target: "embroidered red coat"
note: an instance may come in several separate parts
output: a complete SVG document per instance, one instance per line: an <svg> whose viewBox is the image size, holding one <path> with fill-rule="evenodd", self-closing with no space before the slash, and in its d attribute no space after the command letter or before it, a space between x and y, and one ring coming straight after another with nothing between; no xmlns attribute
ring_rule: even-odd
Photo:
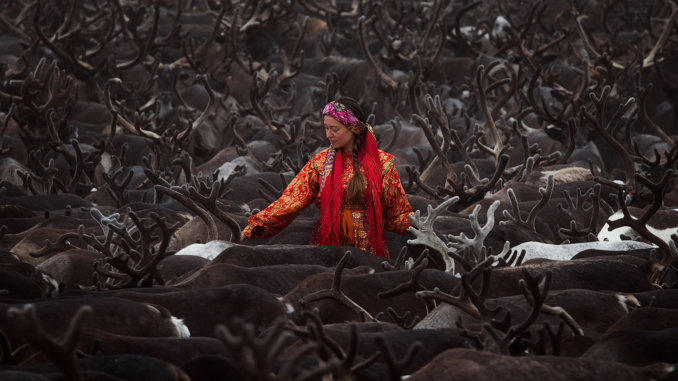
<svg viewBox="0 0 678 381"><path fill-rule="evenodd" d="M320 209L320 184L321 176L329 150L329 148L315 154L312 158L289 184L279 199L260 212L250 217L248 221L248 225L243 231L243 236L250 237L255 226L260 226L264 228L260 236L265 237L275 235L289 225L298 214L314 200ZM380 150L379 155L382 166L382 191L381 200L383 211L383 219L384 229L398 234L405 235L409 234L408 229L411 225L408 218L413 212L406 195L395 167L393 156ZM366 216L364 212L353 212L353 225L355 229L355 240L352 245L363 250L372 252L367 237L368 228ZM351 155L342 155L344 161L342 179L345 193L349 179L353 176L354 170Z"/></svg>

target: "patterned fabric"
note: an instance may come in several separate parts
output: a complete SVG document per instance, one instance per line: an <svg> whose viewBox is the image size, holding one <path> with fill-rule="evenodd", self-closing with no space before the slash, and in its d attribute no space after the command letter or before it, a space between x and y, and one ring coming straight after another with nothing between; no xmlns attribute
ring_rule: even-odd
<svg viewBox="0 0 678 381"><path fill-rule="evenodd" d="M301 211L314 201L320 208L320 183L321 175L326 165L331 147L318 153L309 161L289 184L279 199L275 201L265 209L249 218L248 225L243 231L243 236L250 237L255 226L260 226L264 227L261 237L273 236L288 226ZM394 164L392 155L379 150L379 158L382 169L382 183L381 202L383 210L383 229L402 235L410 235L408 229L411 225L408 218L412 211ZM376 254L370 244L367 236L369 228L365 212L352 211L355 234L355 247ZM342 155L343 169L341 180L345 192L348 182L354 174L351 155ZM317 226L310 244L318 244L317 237L318 231L323 227Z"/></svg>
<svg viewBox="0 0 678 381"><path fill-rule="evenodd" d="M367 215L365 210L359 211L354 209L351 213L353 223L355 240L353 246L361 249L366 251L370 251L371 247L369 243L368 234L368 228ZM385 250L385 256L388 257L388 249L384 244Z"/></svg>
<svg viewBox="0 0 678 381"><path fill-rule="evenodd" d="M366 133L367 125L362 122L355 116L351 110L344 105L336 101L332 101L324 107L322 114L323 116L328 115L332 117L341 123L349 128L353 132L357 134L361 134Z"/></svg>
<svg viewBox="0 0 678 381"><path fill-rule="evenodd" d="M332 171L333 168L336 155L336 150L332 149L330 149L327 156L325 164L323 167L323 172L321 173L320 190L321 190L321 192L325 185L327 179Z"/></svg>

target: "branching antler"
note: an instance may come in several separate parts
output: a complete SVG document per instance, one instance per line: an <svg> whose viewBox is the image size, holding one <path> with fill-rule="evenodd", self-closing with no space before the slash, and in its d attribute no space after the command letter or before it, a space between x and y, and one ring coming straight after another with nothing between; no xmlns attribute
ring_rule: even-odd
<svg viewBox="0 0 678 381"><path fill-rule="evenodd" d="M426 258L428 249L425 249L421 256L424 257L412 270L412 274L410 280L400 284L389 290L383 291L378 293L377 296L381 298L386 298L393 297L406 292L411 292L415 293L422 290L426 290L419 280L422 271L427 268L429 260ZM428 305L428 302L426 306L429 311L436 306L434 305ZM395 313L394 309L393 313Z"/></svg>
<svg viewBox="0 0 678 381"><path fill-rule="evenodd" d="M284 174L280 173L281 186L279 187L274 186L274 185L262 178L257 178L257 182L263 187L258 190L260 195L268 202L271 203L280 197L287 185L287 182L285 178Z"/></svg>
<svg viewBox="0 0 678 381"><path fill-rule="evenodd" d="M373 355L357 364L353 364L357 354L359 340L357 332L357 324L350 324L350 340L346 350L345 350L334 340L326 334L324 329L323 324L318 315L318 309L311 311L303 311L303 315L307 317L306 329L304 335L313 339L319 345L318 354L321 360L325 362L330 361L334 358L341 360L344 373L336 377L342 379L358 372L374 363L379 357L381 353L374 353Z"/></svg>
<svg viewBox="0 0 678 381"><path fill-rule="evenodd" d="M154 188L157 192L168 196L178 201L202 219L207 226L207 240L210 241L218 239L218 229L215 221L211 214L200 206L193 200L190 197L187 189L178 186L168 187L160 185L155 185Z"/></svg>
<svg viewBox="0 0 678 381"><path fill-rule="evenodd" d="M374 69L379 78L387 85L393 90L398 88L398 83L389 76L383 71L370 52L366 42L365 31L365 25L370 23L374 21L374 17L367 19L363 16L360 16L358 20L358 31L361 43L361 47L365 56L367 60Z"/></svg>
<svg viewBox="0 0 678 381"><path fill-rule="evenodd" d="M153 223L149 226L145 226L143 221L133 212L129 212L129 216L137 228L131 229L113 224L107 224L109 230L103 243L93 234L85 234L81 225L79 229L79 236L94 249L104 254L106 258L95 263L95 270L100 274L111 279L102 285L113 289L134 286L138 286L140 282L154 276L156 266L163 259L172 253L166 250L173 232L178 228L179 222L169 227L165 220L155 213L149 213ZM138 231L139 238L135 239L129 231ZM155 243L158 239L160 240L156 247Z"/></svg>
<svg viewBox="0 0 678 381"><path fill-rule="evenodd" d="M171 197L178 201L195 213L205 222L208 228L208 241L219 239L218 229L215 221L213 215L230 228L232 232L231 241L237 243L241 241L241 231L237 222L228 213L224 211L225 205L217 199L229 191L225 186L229 180L224 179L210 182L200 181L195 176L191 184L186 184L182 186L173 186L169 187L160 185L155 185L156 191Z"/></svg>
<svg viewBox="0 0 678 381"><path fill-rule="evenodd" d="M441 254L446 266L445 271L454 273L455 269L455 264L453 259L447 255L448 251L447 245L436 234L433 228L434 223L439 214L458 201L460 197L452 197L443 202L434 209L429 204L427 207L427 214L426 218L421 218L421 211L417 210L414 214L408 217L412 225L409 229L410 233L414 234L416 238L406 241L410 245L425 245Z"/></svg>
<svg viewBox="0 0 678 381"><path fill-rule="evenodd" d="M609 230L613 230L623 226L627 226L633 229L641 236L659 247L662 252L661 267L651 276L652 283L660 281L668 269L673 259L674 252L667 242L654 234L649 229L647 223L654 214L661 208L663 201L664 190L669 181L674 177L674 171L669 169L664 174L661 180L656 183L652 182L647 178L639 174L635 174L635 179L650 189L653 195L653 201L649 208L644 211L643 215L636 219L631 215L625 202L624 203L625 193L624 189L620 187L617 194L620 206L623 214L622 218L608 222Z"/></svg>
<svg viewBox="0 0 678 381"><path fill-rule="evenodd" d="M453 250L450 254L463 263L468 263L465 267L469 270L475 264L482 262L487 258L487 249L483 243L494 227L495 219L494 215L496 210L500 205L500 201L496 199L489 207L486 213L487 220L484 226L481 226L478 220L478 216L482 205L476 205L469 217L471 227L475 235L473 238L467 237L463 232L456 236L452 235L447 236L448 241L447 246ZM497 258L504 255L511 244L507 241L502 252L492 257ZM473 258L473 262L469 263L460 255L464 254Z"/></svg>
<svg viewBox="0 0 678 381"><path fill-rule="evenodd" d="M536 276L531 276L526 268L522 269L524 278L519 281L521 290L526 298L532 305L532 309L529 314L521 323L511 326L502 334L494 327L488 323L483 323L483 328L489 335L498 347L500 352L505 355L510 355L510 347L519 336L522 333L528 329L537 318L550 288L551 278L551 272L547 271L545 274L541 273Z"/></svg>
<svg viewBox="0 0 678 381"><path fill-rule="evenodd" d="M62 339L59 340L51 336L44 328L38 320L37 316L36 307L32 304L27 304L21 309L14 307L10 308L7 312L9 317L19 329L29 343L35 348L41 351L51 359L61 371L68 380L81 381L83 380L82 376L76 365L75 358L75 352L79 337L84 323L89 316L93 313L93 309L87 305L81 307L70 321L68 328Z"/></svg>
<svg viewBox="0 0 678 381"><path fill-rule="evenodd" d="M298 30L299 34L295 42L291 55L292 59L288 58L287 54L283 52L282 57L283 64L282 73L276 76L276 83L279 85L288 79L295 77L299 72L303 65L304 55L304 51L301 47L301 43L306 35L308 28L309 18L307 15L303 21L303 26L296 23L294 25Z"/></svg>
<svg viewBox="0 0 678 381"><path fill-rule="evenodd" d="M332 285L330 289L322 290L314 292L301 298L299 302L302 306L318 300L327 299L333 299L359 314L366 321L373 321L374 319L370 313L347 296L341 289L342 274L347 261L351 257L351 252L347 251L337 265L334 276Z"/></svg>
<svg viewBox="0 0 678 381"><path fill-rule="evenodd" d="M484 245L484 241L493 228L495 222L494 213L501 203L497 200L489 207L487 213L487 220L484 226L479 225L478 218L481 206L477 205L469 216L471 228L475 234L473 238L468 237L463 233L447 236L448 242L446 243L436 235L433 229L433 224L438 215L449 206L458 201L459 197L452 197L444 202L434 209L429 205L427 219L422 219L419 209L409 217L412 226L409 231L418 238L407 242L412 245L425 245L441 253L446 266L446 271L456 275L455 261L459 261L465 269L469 269L488 258L488 249ZM498 260L508 252L511 243L506 242L501 253L489 257L493 261Z"/></svg>
<svg viewBox="0 0 678 381"><path fill-rule="evenodd" d="M486 88L484 84L493 68L499 64L499 61L492 61L486 69L484 65L480 65L476 71L476 84L478 88L478 94L480 106L484 116L483 138L486 142L488 136L491 138L493 147L486 145L479 140L476 142L479 148L493 155L497 163L501 155L508 147L504 146L488 104L488 89L495 87L496 83L490 84ZM497 80L502 83L503 80Z"/></svg>
<svg viewBox="0 0 678 381"><path fill-rule="evenodd" d="M600 197L600 193L602 188L601 184L597 183L592 187L586 190L586 192L582 192L581 188L577 188L576 202L574 201L567 190L563 191L566 201L566 207L562 204L558 204L558 209L569 216L571 219L569 228L559 228L558 233L565 236L576 237L591 237L598 233L598 218L600 209L606 206L609 207ZM590 219L588 225L581 229L578 226L577 220L590 212ZM590 198L592 203L588 208L584 206L585 201ZM610 214L612 214L611 207Z"/></svg>
<svg viewBox="0 0 678 381"><path fill-rule="evenodd" d="M507 192L511 202L513 212L512 213L507 210L503 210L503 214L507 221L501 221L500 224L508 223L509 221L517 225L525 227L535 232L535 222L538 214L546 205L551 198L554 187L554 176L552 174L548 176L546 188L540 187L538 190L541 196L540 200L530 211L527 218L523 220L520 214L519 206L514 192L512 188L509 188Z"/></svg>
<svg viewBox="0 0 678 381"><path fill-rule="evenodd" d="M55 252L60 252L72 249L78 248L78 246L74 245L72 241L80 239L80 234L75 232L69 232L62 235L54 243L46 238L44 247L36 252L30 252L31 257L37 258L45 256L51 254Z"/></svg>
<svg viewBox="0 0 678 381"><path fill-rule="evenodd" d="M114 105L114 102L111 96L111 87L115 85L127 93L131 93L131 90L127 89L120 78L110 78L106 83L104 87L105 104L113 115L117 116L117 121L130 132L136 134L153 139L160 139L160 135L154 132L145 130L135 125L127 119L122 110Z"/></svg>
<svg viewBox="0 0 678 381"><path fill-rule="evenodd" d="M231 242L238 243L241 241L241 230L236 220L224 211L225 205L216 198L221 197L232 190L226 189L226 185L232 178L227 179L222 179L218 181L213 181L210 185L206 182L199 182L196 177L193 182L198 185L188 186L188 190L192 198L204 206L221 221L232 230ZM210 194L207 197L203 193L203 189Z"/></svg>
<svg viewBox="0 0 678 381"><path fill-rule="evenodd" d="M218 104L215 93L211 86L210 86L206 75L198 75L197 77L198 81L202 84L206 91L208 95L209 99L207 105L198 118L189 125L188 125L186 129L179 133L176 137L176 141L180 141L186 137L190 132L194 130L204 122L213 113L216 108Z"/></svg>
<svg viewBox="0 0 678 381"><path fill-rule="evenodd" d="M108 186L106 190L116 202L118 207L121 207L127 203L128 199L128 195L127 188L131 181L134 175L134 170L129 170L120 182L116 179L120 176L124 174L125 168L121 167L115 169L111 175L105 172L101 175Z"/></svg>
<svg viewBox="0 0 678 381"><path fill-rule="evenodd" d="M592 124L594 128L613 148L619 155L622 161L626 176L625 182L627 190L631 195L635 192L635 180L634 176L635 170L634 163L634 159L629 153L614 136L614 131L623 116L635 102L635 98L629 98L625 103L620 105L615 113L606 124L605 114L611 87L608 85L603 88L599 97L594 93L590 93L590 98L594 104L588 109L582 106L582 115Z"/></svg>
<svg viewBox="0 0 678 381"><path fill-rule="evenodd" d="M299 380L306 379L313 375L317 376L329 373L341 365L341 360L334 358L294 378L291 377L300 370L296 368L307 354L317 351L319 343L313 342L305 345L297 349L284 364L277 363L281 356L294 339L294 334L285 328L287 317L283 316L277 318L269 329L260 335L257 334L256 329L253 325L238 318L233 319L229 327L222 325L217 326L215 336L220 339L226 348L231 354L238 367L248 378L265 381L284 380L294 379ZM281 364L282 370L278 370Z"/></svg>
<svg viewBox="0 0 678 381"><path fill-rule="evenodd" d="M549 110L549 108L544 99L538 92L538 86L539 80L542 75L542 67L540 66L531 77L526 94L527 100L531 107L529 110L534 113L539 118L561 129L567 128L567 125L565 121L566 116L565 114L566 108L560 111L559 115L553 115ZM534 96L538 96L539 101L538 103Z"/></svg>
<svg viewBox="0 0 678 381"><path fill-rule="evenodd" d="M423 342L417 341L411 343L407 351L399 361L385 340L382 336L376 336L375 340L385 358L389 372L389 381L398 381L403 378L403 374L406 368L416 356L423 347Z"/></svg>
<svg viewBox="0 0 678 381"><path fill-rule="evenodd" d="M642 59L641 69L649 67L656 63L655 57L669 39L671 35L672 30L675 26L675 21L678 17L678 6L674 0L668 0L667 2L670 8L670 13L665 22L664 28L660 36L655 44L648 54ZM586 33L582 24L582 21L588 17L585 15L580 15L575 9L574 11L575 23L576 29L580 36L580 37L586 48L591 54L597 58L601 58L603 56L593 45L590 39ZM617 69L624 70L628 66L612 60L613 67Z"/></svg>
<svg viewBox="0 0 678 381"><path fill-rule="evenodd" d="M280 136L283 140L283 144L290 144L294 141L287 130L286 130L284 125L274 120L272 114L271 110L260 103L270 88L273 82L273 78L269 77L262 81L260 81L255 75L253 78L253 85L250 91L250 102L252 107L256 114L270 130L273 133Z"/></svg>
<svg viewBox="0 0 678 381"><path fill-rule="evenodd" d="M475 144L475 136L470 137L466 142L462 142L456 131L451 130L451 136L455 147L465 163L463 172L459 174L457 181L449 182L454 192L451 192L444 188L439 188L439 192L461 197L459 198L466 203L473 203L483 197L485 193L495 188L499 183L510 158L508 154L503 154L500 156L494 172L490 177L481 179L477 166L466 151L466 147Z"/></svg>
<svg viewBox="0 0 678 381"><path fill-rule="evenodd" d="M427 185L421 177L418 170L410 166L406 166L405 168L409 176L409 182L405 188L409 193L415 183L422 191L423 191L431 195L436 199L441 199L441 197L436 190Z"/></svg>
<svg viewBox="0 0 678 381"><path fill-rule="evenodd" d="M435 138L432 126L428 118L424 118L417 114L413 114L413 117L415 124L419 125L422 129L431 146L436 154L436 156L426 170L422 173L421 177L423 181L427 181L432 174L432 169L437 164L442 165L445 170L447 179L454 181L457 177L455 172L448 160L444 151L446 144L449 148L449 143L444 143L442 148L438 143Z"/></svg>
<svg viewBox="0 0 678 381"><path fill-rule="evenodd" d="M485 303L489 289L491 273L492 258L488 258L479 264L469 272L461 274L459 294L455 295L441 291L437 286L433 291L420 291L416 293L416 298L432 298L452 305L460 309L474 318L485 321L491 321L497 316L500 311L499 307L493 308L489 308ZM473 288L472 282L478 275L482 275L480 290L477 293Z"/></svg>

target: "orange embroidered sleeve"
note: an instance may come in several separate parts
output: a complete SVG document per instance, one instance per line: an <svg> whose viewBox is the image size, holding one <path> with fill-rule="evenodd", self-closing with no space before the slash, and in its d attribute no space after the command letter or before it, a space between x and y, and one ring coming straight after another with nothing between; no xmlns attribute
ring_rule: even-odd
<svg viewBox="0 0 678 381"><path fill-rule="evenodd" d="M391 156L389 161L384 164L386 168L383 174L382 205L383 209L384 229L398 234L405 235L412 234L407 230L411 225L408 216L414 212L407 198Z"/></svg>
<svg viewBox="0 0 678 381"><path fill-rule="evenodd" d="M266 208L248 219L248 224L242 233L244 237L251 237L253 229L258 226L264 227L259 237L266 237L274 235L282 230L293 221L293 219L317 197L319 185L319 174L317 169L314 164L313 159L308 162L289 184L283 192L280 198L275 201Z"/></svg>

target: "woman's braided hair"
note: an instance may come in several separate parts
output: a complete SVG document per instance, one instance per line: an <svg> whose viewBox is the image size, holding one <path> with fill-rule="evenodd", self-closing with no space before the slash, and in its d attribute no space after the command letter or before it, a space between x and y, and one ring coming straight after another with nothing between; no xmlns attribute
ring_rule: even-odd
<svg viewBox="0 0 678 381"><path fill-rule="evenodd" d="M354 176L349 180L346 199L347 205L363 205L364 190L366 186L366 180L365 176L361 170L358 159L358 153L363 145L363 137L359 134L357 134L354 140L352 153L353 159ZM367 123L367 118L360 104L353 98L346 96L342 96L335 100L350 109L357 119L364 123Z"/></svg>

